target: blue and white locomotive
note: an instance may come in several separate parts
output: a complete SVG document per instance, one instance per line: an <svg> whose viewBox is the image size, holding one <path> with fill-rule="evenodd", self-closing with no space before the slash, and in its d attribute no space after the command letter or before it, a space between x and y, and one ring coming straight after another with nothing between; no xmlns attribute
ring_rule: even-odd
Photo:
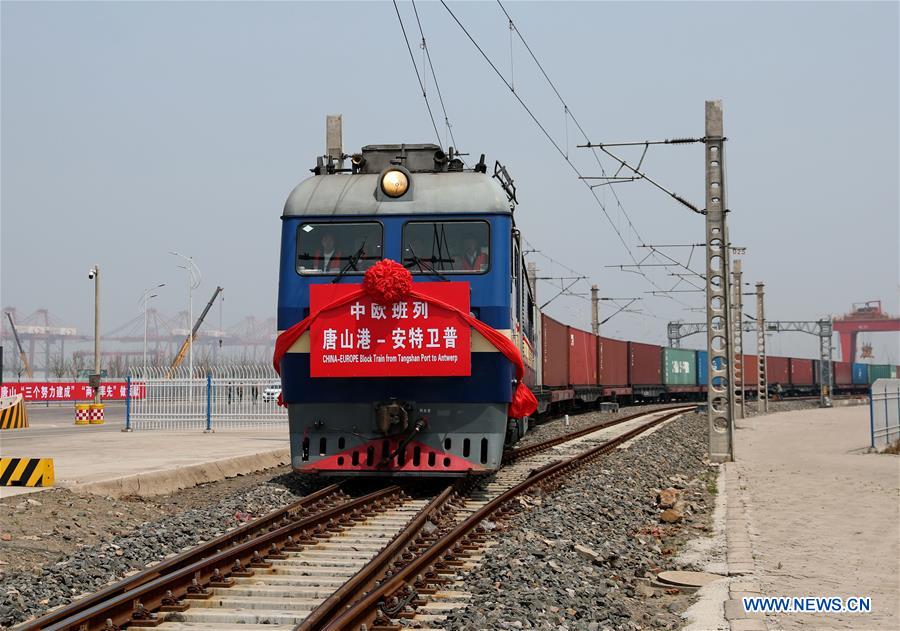
<svg viewBox="0 0 900 631"><path fill-rule="evenodd" d="M399 262L412 274L413 283L459 283L468 288L470 314L512 340L524 359L526 386L534 383L536 309L527 278L513 216L516 189L499 164L489 176L483 157L473 169L466 169L459 157L432 144L368 145L350 159L350 168L342 168L347 156L319 158L314 174L293 189L283 209L277 328L283 332L311 315L311 287L318 285L361 284L365 271L383 258ZM510 418L508 413L516 375L512 362L472 328L469 376L312 376L311 332L304 332L275 363L280 364L283 403L288 407L293 470L303 473L385 475L462 475L496 470L500 465L504 445L515 441L527 430L527 418Z"/></svg>

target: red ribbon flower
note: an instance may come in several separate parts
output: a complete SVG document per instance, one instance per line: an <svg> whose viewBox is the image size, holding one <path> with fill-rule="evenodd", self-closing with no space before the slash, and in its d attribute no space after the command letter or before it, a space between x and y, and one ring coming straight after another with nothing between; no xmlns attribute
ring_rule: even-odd
<svg viewBox="0 0 900 631"><path fill-rule="evenodd" d="M399 263L389 259L381 259L366 271L363 282L363 291L377 303L386 306L396 303L408 296L413 284L411 272Z"/></svg>

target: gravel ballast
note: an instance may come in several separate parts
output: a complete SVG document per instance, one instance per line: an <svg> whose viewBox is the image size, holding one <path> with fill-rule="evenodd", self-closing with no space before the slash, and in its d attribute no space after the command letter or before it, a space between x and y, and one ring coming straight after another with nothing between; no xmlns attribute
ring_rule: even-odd
<svg viewBox="0 0 900 631"><path fill-rule="evenodd" d="M157 511L166 514L163 518L141 522L124 534L104 537L94 530L92 544L76 544L73 552L31 571L12 571L0 566L0 626L7 627L40 615L50 609L71 602L76 596L94 591L167 556L210 539L259 516L286 505L313 491L325 483L304 480L289 474L275 475L254 475L252 485L243 485L226 493L214 483L155 500L151 507L167 500L175 505L175 511ZM66 519L78 523L80 513L85 513L84 521L92 518L86 514L86 506L100 503L105 511L113 500L101 498L64 497L61 504L70 503L78 510L66 514ZM40 505L29 504L23 497L12 498L18 504L25 503L25 509L18 509L20 520L28 520L28 509L44 509L43 494L38 494ZM93 528L102 530L105 512L95 510L92 514L100 523L92 523ZM121 513L128 510L128 502L119 500L116 505ZM58 522L55 529L69 532ZM56 506L57 513L65 506ZM8 553L4 544L4 557ZM205 494L206 502L200 501Z"/></svg>
<svg viewBox="0 0 900 631"><path fill-rule="evenodd" d="M681 614L691 602L686 594L668 594L651 586L648 580L661 570L681 569L673 559L682 542L706 532L714 502L715 469L706 460L707 421L705 415L690 414L667 424L648 435L576 472L560 489L544 494L533 495L521 501L526 508L503 525L480 565L463 579L472 596L466 609L456 610L444 623L444 629L551 629L555 631L617 629L676 629L681 623ZM683 500L681 522L669 525L661 520L662 509L657 504L658 491L670 487L678 489Z"/></svg>

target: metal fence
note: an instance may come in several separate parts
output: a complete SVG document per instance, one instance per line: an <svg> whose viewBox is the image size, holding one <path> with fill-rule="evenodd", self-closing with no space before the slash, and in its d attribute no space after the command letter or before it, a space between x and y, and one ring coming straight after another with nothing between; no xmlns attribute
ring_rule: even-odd
<svg viewBox="0 0 900 631"><path fill-rule="evenodd" d="M287 425L287 410L276 403L281 383L271 365L227 365L195 369L193 376L183 367L170 376L168 368L137 369L127 377L128 395L126 402L126 428L131 429L200 429L212 431L234 428Z"/></svg>
<svg viewBox="0 0 900 631"><path fill-rule="evenodd" d="M869 397L870 401L870 416L871 448L876 449L882 449L900 438L900 379L878 379L872 384Z"/></svg>

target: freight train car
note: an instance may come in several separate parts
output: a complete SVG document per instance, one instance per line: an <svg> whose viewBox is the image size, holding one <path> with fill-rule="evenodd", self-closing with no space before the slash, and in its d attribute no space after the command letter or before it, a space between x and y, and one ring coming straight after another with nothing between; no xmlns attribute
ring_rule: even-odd
<svg viewBox="0 0 900 631"><path fill-rule="evenodd" d="M581 402L592 403L598 400L601 395L598 378L598 339L592 333L572 327L566 327L569 341L568 364L569 380L575 391L575 395Z"/></svg>
<svg viewBox="0 0 900 631"><path fill-rule="evenodd" d="M604 337L599 337L599 360L600 364L599 377L602 393L605 398L616 399L620 397L630 396L632 392L629 382L629 365L628 342Z"/></svg>
<svg viewBox="0 0 900 631"><path fill-rule="evenodd" d="M629 384L632 389L633 398L643 400L653 400L659 397L665 390L662 380L662 346L630 341L628 347Z"/></svg>
<svg viewBox="0 0 900 631"><path fill-rule="evenodd" d="M668 399L686 399L693 395L698 394L701 390L697 380L697 351L677 348L663 348L661 356L662 365L661 370L662 380L668 394Z"/></svg>

